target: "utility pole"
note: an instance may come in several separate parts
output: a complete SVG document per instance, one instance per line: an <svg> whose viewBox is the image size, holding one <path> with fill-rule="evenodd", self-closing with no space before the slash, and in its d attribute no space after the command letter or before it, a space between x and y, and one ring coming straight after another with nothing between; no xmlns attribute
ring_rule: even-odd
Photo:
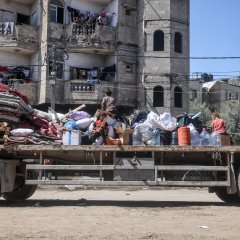
<svg viewBox="0 0 240 240"><path fill-rule="evenodd" d="M57 74L59 70L58 67L59 63L63 63L63 67L62 71L64 71L64 63L66 59L67 61L69 57L68 54L64 48L53 45L49 50L48 54L46 54L45 59L45 60L48 64L49 68L51 67L51 71L50 74L51 78L49 81L50 88L51 92L51 107L54 111L55 109L56 92L56 88Z"/></svg>

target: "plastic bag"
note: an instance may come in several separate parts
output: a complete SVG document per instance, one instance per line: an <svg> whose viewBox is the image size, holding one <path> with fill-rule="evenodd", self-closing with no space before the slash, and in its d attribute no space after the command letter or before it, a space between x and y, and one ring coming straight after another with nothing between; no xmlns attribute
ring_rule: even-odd
<svg viewBox="0 0 240 240"><path fill-rule="evenodd" d="M144 124L139 124L137 128L138 128L142 135L142 142L145 142L151 139L152 137L152 131L150 127L148 125Z"/></svg>
<svg viewBox="0 0 240 240"><path fill-rule="evenodd" d="M64 127L68 129L69 130L79 130L79 126L77 125L75 121L71 120L67 121L64 125Z"/></svg>
<svg viewBox="0 0 240 240"><path fill-rule="evenodd" d="M147 121L146 119L145 124L147 124L150 128L154 129L161 128L159 129L164 129L162 125L161 126L160 116L153 112L150 112L147 117Z"/></svg>
<svg viewBox="0 0 240 240"><path fill-rule="evenodd" d="M82 111L72 112L70 110L69 117L70 118L76 121L83 119L89 119L91 116L86 112Z"/></svg>
<svg viewBox="0 0 240 240"><path fill-rule="evenodd" d="M19 129L15 129L11 131L10 132L11 135L17 137L25 137L30 136L35 132L31 129L17 128Z"/></svg>
<svg viewBox="0 0 240 240"><path fill-rule="evenodd" d="M170 113L164 112L164 113L160 115L160 120L161 124L164 129L165 130L170 131L174 131L177 127L177 122L176 118L172 117Z"/></svg>
<svg viewBox="0 0 240 240"><path fill-rule="evenodd" d="M92 119L90 118L86 119L82 119L77 121L76 124L78 125L79 129L83 130L89 127L89 126L92 122Z"/></svg>
<svg viewBox="0 0 240 240"><path fill-rule="evenodd" d="M107 116L107 122L109 126L113 126L117 121L117 120L112 118L109 116Z"/></svg>
<svg viewBox="0 0 240 240"><path fill-rule="evenodd" d="M114 130L112 126L109 126L108 131L108 137L113 138L115 137Z"/></svg>

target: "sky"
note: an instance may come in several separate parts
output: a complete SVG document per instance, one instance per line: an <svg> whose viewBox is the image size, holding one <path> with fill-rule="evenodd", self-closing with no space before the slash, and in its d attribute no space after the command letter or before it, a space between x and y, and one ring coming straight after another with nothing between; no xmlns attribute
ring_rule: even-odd
<svg viewBox="0 0 240 240"><path fill-rule="evenodd" d="M190 26L190 53L191 57L240 57L240 0L190 0L191 7ZM240 59L234 59L228 60L191 60L191 65L190 69L191 73L196 72L205 72L213 74L215 79L240 76Z"/></svg>

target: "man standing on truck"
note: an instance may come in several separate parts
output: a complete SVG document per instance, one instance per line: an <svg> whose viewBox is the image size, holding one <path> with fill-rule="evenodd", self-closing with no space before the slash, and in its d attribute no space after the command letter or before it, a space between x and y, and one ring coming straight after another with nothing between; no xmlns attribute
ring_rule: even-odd
<svg viewBox="0 0 240 240"><path fill-rule="evenodd" d="M114 114L118 113L117 112L117 110L115 104L115 100L112 96L112 93L110 89L108 89L105 91L105 95L102 101L101 108L102 111L104 111Z"/></svg>
<svg viewBox="0 0 240 240"><path fill-rule="evenodd" d="M217 132L218 133L225 133L226 131L226 124L224 120L220 118L220 117L219 113L216 112L211 115L212 119L211 128L212 126L213 131Z"/></svg>

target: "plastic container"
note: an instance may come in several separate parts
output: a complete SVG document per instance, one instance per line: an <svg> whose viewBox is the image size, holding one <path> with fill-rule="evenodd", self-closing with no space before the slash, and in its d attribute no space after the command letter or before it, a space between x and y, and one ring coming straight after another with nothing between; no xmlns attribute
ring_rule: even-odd
<svg viewBox="0 0 240 240"><path fill-rule="evenodd" d="M156 129L152 131L152 136L151 145L156 146L160 146L161 144L160 134L159 130Z"/></svg>
<svg viewBox="0 0 240 240"><path fill-rule="evenodd" d="M181 126L178 130L178 145L181 146L187 146L191 145L191 138L190 129L188 127L184 126L182 128Z"/></svg>
<svg viewBox="0 0 240 240"><path fill-rule="evenodd" d="M194 146L200 146L201 145L200 142L200 135L196 129L192 129L190 133L191 133L191 145Z"/></svg>
<svg viewBox="0 0 240 240"><path fill-rule="evenodd" d="M200 135L200 139L202 147L203 146L210 146L210 134L206 131L208 130L204 129L203 130Z"/></svg>
<svg viewBox="0 0 240 240"><path fill-rule="evenodd" d="M221 142L221 137L219 133L215 132L213 132L210 136L210 142L211 146L221 146L222 145Z"/></svg>
<svg viewBox="0 0 240 240"><path fill-rule="evenodd" d="M135 128L133 133L132 136L132 145L136 146L140 146L144 145L142 141L142 135L138 128Z"/></svg>
<svg viewBox="0 0 240 240"><path fill-rule="evenodd" d="M170 145L171 139L171 132L164 130L160 130L160 133L161 145Z"/></svg>
<svg viewBox="0 0 240 240"><path fill-rule="evenodd" d="M142 135L142 141L143 143L146 142L152 138L152 131L148 125L144 124L139 124L138 128L140 132Z"/></svg>
<svg viewBox="0 0 240 240"><path fill-rule="evenodd" d="M171 134L171 141L170 145L175 146L179 145L178 144L178 132L177 131L173 131Z"/></svg>

